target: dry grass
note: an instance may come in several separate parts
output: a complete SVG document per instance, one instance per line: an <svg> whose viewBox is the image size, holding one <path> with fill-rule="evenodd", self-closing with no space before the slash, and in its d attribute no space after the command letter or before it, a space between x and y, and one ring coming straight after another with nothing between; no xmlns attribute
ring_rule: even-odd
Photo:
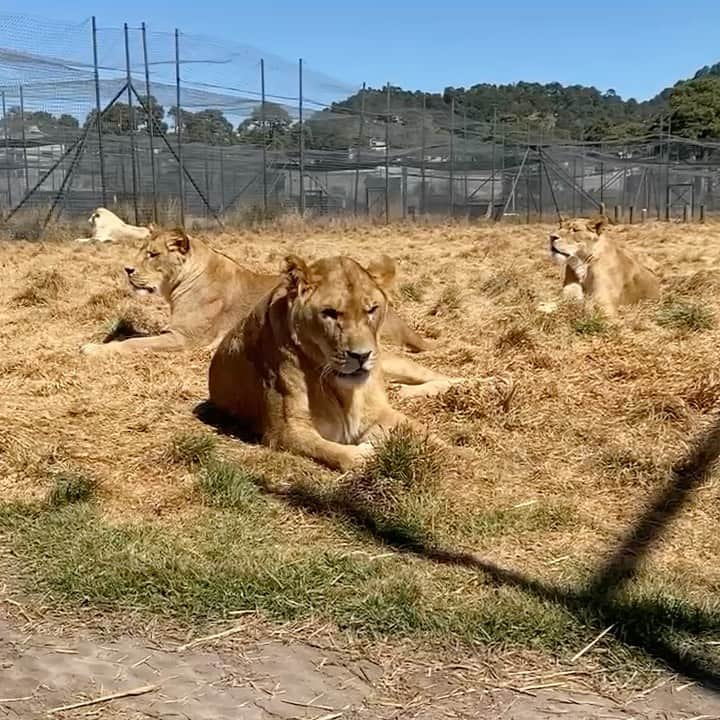
<svg viewBox="0 0 720 720"><path fill-rule="evenodd" d="M666 478L669 466L684 453L691 438L707 425L720 400L720 377L717 361L720 331L712 320L720 309L720 250L717 226L648 225L611 228L630 245L648 251L664 270L665 299L627 310L615 321L563 307L548 315L537 304L558 299L559 275L545 254L546 226L440 226L295 227L288 221L283 226L208 236L213 244L253 269L271 271L289 249L312 257L345 252L363 261L392 247L397 262L400 311L422 332L442 341L421 361L454 375L498 378L494 383L478 382L431 399L396 403L465 454L443 460L430 487L442 489L439 504L428 503L428 493L413 494L391 520L405 523L407 506L421 522L422 538L432 523L441 537L542 580L563 583L583 581ZM0 406L0 493L7 503L45 499L61 471L79 472L98 481L92 507L109 534L137 539L127 522L151 527L143 544L166 528L180 548L194 541L177 537L179 527L208 544L207 513L257 508L255 485L261 481L331 483L332 474L308 461L215 433L192 412L205 397L209 352L90 361L77 352L84 342L103 337L124 320L147 328L161 326L167 315L159 298L132 298L126 291L121 267L133 251L130 247L8 241L0 244L3 272L0 371L4 386ZM494 592L460 570L436 572L416 562L405 563L396 579L367 568L318 561L324 551L371 552L367 538L344 526L344 519L276 502L268 505L280 558L296 557L299 544L316 552L287 597L301 603L313 572L328 580L343 572L367 594L355 616L347 603L334 617L362 618L381 630L389 621L378 598L411 609L460 602L445 582L482 604ZM716 533L717 475L708 478L644 564L638 584L693 603L713 598L720 583L720 536ZM221 537L231 544L236 526L223 514ZM88 510L69 505L67 521L77 525ZM269 542L257 529L236 536L249 542ZM407 620L403 627L433 625L425 615ZM518 613L501 616L516 618L526 600L513 594ZM568 628L553 615L553 628ZM456 616L447 631L459 631ZM209 564L199 574L212 578ZM229 557L241 557L234 545ZM463 521L445 522L448 514Z"/></svg>

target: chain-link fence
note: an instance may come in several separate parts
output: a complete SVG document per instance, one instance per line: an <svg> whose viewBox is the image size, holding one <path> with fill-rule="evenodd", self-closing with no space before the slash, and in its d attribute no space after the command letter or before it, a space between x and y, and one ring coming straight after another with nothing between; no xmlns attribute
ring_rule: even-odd
<svg viewBox="0 0 720 720"><path fill-rule="evenodd" d="M100 28L93 20L75 25L0 13L0 97L2 101L0 169L0 208L6 221L27 207L41 211L45 221L64 212L76 216L102 204L139 223L154 219L182 222L189 216L222 219L245 214L264 218L291 209L304 215L345 214L390 220L428 214L494 218L513 216L527 221L589 212L603 205L630 222L648 217L693 219L720 209L720 143L696 143L663 133L608 143L586 143L560 138L539 125L480 121L454 100L392 88L360 88L247 47L180 33L150 32L143 28Z"/></svg>

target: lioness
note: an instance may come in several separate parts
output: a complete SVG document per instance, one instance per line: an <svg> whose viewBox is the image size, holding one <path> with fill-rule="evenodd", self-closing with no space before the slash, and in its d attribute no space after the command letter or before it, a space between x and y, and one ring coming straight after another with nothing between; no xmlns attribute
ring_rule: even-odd
<svg viewBox="0 0 720 720"><path fill-rule="evenodd" d="M140 227L128 224L124 222L110 210L100 207L95 210L88 220L92 228L91 238L77 238L75 242L107 242L127 240L132 241L144 241L151 235L152 226Z"/></svg>
<svg viewBox="0 0 720 720"><path fill-rule="evenodd" d="M246 315L263 295L278 284L280 276L252 272L197 238L191 238L181 229L164 230L155 229L142 247L136 265L124 268L131 286L139 295L160 292L170 306L168 330L157 336L132 338L104 343L92 343L82 346L82 353L93 355L150 351L171 351L197 345L215 348L238 320ZM432 344L415 333L390 307L384 331L384 337L413 351L427 350ZM393 280L395 273L394 262L384 255L378 268L387 284Z"/></svg>
<svg viewBox="0 0 720 720"><path fill-rule="evenodd" d="M384 388L385 354L382 358L377 340L390 307L384 290L389 277L382 262L364 267L346 256L318 260L309 265L296 256L288 256L283 280L226 336L214 354L209 371L209 394L211 402L262 437L264 444L302 454L342 470L350 468L372 452L371 442L389 429L409 420L390 406ZM397 372L412 380L417 365L408 359L392 357L392 372Z"/></svg>
<svg viewBox="0 0 720 720"><path fill-rule="evenodd" d="M563 294L566 298L574 300L590 299L608 315L614 315L620 305L636 303L644 299L656 299L659 295L659 280L656 274L631 252L615 239L603 233L609 221L604 215L589 219L576 218L562 221L558 229L551 232L549 238L551 255L554 261L564 266L563 277Z"/></svg>

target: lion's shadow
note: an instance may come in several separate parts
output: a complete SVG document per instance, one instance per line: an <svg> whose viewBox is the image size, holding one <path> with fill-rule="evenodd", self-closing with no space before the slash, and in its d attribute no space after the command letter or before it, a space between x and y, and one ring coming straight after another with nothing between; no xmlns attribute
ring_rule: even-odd
<svg viewBox="0 0 720 720"><path fill-rule="evenodd" d="M216 406L209 399L201 402L193 408L193 415L205 424L213 428L221 434L240 440L245 443L257 445L261 443L261 436L256 432L246 426L233 417Z"/></svg>

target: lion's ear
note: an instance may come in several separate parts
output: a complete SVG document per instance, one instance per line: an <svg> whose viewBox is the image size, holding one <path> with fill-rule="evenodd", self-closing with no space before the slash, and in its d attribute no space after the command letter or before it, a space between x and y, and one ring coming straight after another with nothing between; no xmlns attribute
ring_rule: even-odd
<svg viewBox="0 0 720 720"><path fill-rule="evenodd" d="M175 228L170 233L166 245L169 250L175 250L185 255L190 249L190 239L183 228Z"/></svg>
<svg viewBox="0 0 720 720"><path fill-rule="evenodd" d="M292 254L287 256L284 261L284 273L287 279L288 288L298 291L302 289L303 286L307 285L309 278L309 270L306 262L296 255Z"/></svg>
<svg viewBox="0 0 720 720"><path fill-rule="evenodd" d="M146 227L151 234L156 232L157 228L155 224L153 222L149 222Z"/></svg>
<svg viewBox="0 0 720 720"><path fill-rule="evenodd" d="M600 214L588 220L587 225L588 230L600 235L606 227L610 224L610 220L605 214Z"/></svg>
<svg viewBox="0 0 720 720"><path fill-rule="evenodd" d="M388 289L394 280L396 273L396 268L394 260L386 255L382 255L381 257L373 261L367 266L366 271L381 288Z"/></svg>

